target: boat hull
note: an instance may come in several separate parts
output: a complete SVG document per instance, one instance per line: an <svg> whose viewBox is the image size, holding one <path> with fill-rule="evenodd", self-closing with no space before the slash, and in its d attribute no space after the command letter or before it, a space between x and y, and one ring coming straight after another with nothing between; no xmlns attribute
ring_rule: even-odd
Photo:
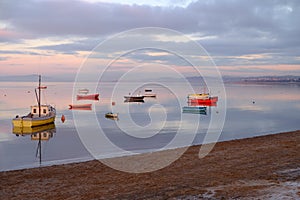
<svg viewBox="0 0 300 200"><path fill-rule="evenodd" d="M188 101L188 105L191 106L207 106L211 107L213 106L217 106L217 102L215 101L210 101L202 102L204 101L200 102L202 101L198 102L200 101L190 100L192 101Z"/></svg>
<svg viewBox="0 0 300 200"><path fill-rule="evenodd" d="M188 103L197 104L214 104L218 101L218 97L208 97L210 98L200 99L202 98L197 99L197 98L188 99Z"/></svg>
<svg viewBox="0 0 300 200"><path fill-rule="evenodd" d="M52 123L54 123L55 119L55 116L49 116L47 117L37 117L39 118L22 117L14 118L12 121L14 127L35 127L44 125Z"/></svg>
<svg viewBox="0 0 300 200"><path fill-rule="evenodd" d="M130 102L136 102L134 101L139 102L143 101L144 97L145 96L124 96L125 100L125 101Z"/></svg>

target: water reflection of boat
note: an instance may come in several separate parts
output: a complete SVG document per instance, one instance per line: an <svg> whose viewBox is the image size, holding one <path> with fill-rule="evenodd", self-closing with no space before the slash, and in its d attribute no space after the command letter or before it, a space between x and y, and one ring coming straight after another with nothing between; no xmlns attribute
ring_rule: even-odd
<svg viewBox="0 0 300 200"><path fill-rule="evenodd" d="M99 94L97 93L95 94L87 94L77 95L77 100L99 100Z"/></svg>
<svg viewBox="0 0 300 200"><path fill-rule="evenodd" d="M156 94L152 92L152 89L145 89L144 97L150 97L155 98L156 96Z"/></svg>
<svg viewBox="0 0 300 200"><path fill-rule="evenodd" d="M28 115L24 116L21 116L21 117L17 115L12 121L14 127L32 127L39 126L51 123L54 123L56 114L56 111L54 107L50 105L42 105L41 102L41 90L48 88L45 86L41 86L41 77L39 74L39 85L35 90L36 97L37 101L37 105L31 106L31 111ZM37 90L38 88L38 92L37 94Z"/></svg>
<svg viewBox="0 0 300 200"><path fill-rule="evenodd" d="M91 106L93 105L91 104L73 104L69 105L69 107L70 111L71 109L74 110L92 110Z"/></svg>
<svg viewBox="0 0 300 200"><path fill-rule="evenodd" d="M36 141L38 141L38 145L36 151L36 157L40 158L39 159L39 163L41 164L42 158L41 147L42 149L42 141L47 141L51 138L53 137L54 133L56 133L56 131L55 124L53 123L49 124L36 127L13 127L13 134L15 134L17 136L21 135L24 136L29 135L31 136L31 140Z"/></svg>
<svg viewBox="0 0 300 200"><path fill-rule="evenodd" d="M206 115L207 113L207 107L199 106L185 106L182 108L183 112L183 113L187 113L200 114Z"/></svg>
<svg viewBox="0 0 300 200"><path fill-rule="evenodd" d="M106 113L105 116L107 118L115 120L118 120L118 114L116 113L108 112L110 113Z"/></svg>
<svg viewBox="0 0 300 200"><path fill-rule="evenodd" d="M50 130L54 130L55 132L55 124L53 123L49 124L35 127L13 127L13 133L17 135L25 135L32 134L36 133Z"/></svg>
<svg viewBox="0 0 300 200"><path fill-rule="evenodd" d="M200 93L196 94L189 94L187 98L188 98L188 102L191 103L196 103L200 104L203 103L201 104L209 103L207 104L212 103L216 103L218 101L218 97L216 96L210 96L210 94L208 93Z"/></svg>
<svg viewBox="0 0 300 200"><path fill-rule="evenodd" d="M127 100L127 99L123 101L126 103L131 102L140 103L144 103L144 100Z"/></svg>

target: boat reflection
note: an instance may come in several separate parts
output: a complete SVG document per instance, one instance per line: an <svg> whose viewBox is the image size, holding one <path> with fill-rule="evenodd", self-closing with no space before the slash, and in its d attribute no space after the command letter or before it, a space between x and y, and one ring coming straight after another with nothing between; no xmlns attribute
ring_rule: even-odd
<svg viewBox="0 0 300 200"><path fill-rule="evenodd" d="M185 106L182 108L182 112L184 113L199 114L203 115L207 115L207 107L201 106Z"/></svg>
<svg viewBox="0 0 300 200"><path fill-rule="evenodd" d="M42 155L41 151L42 147L42 141L47 141L53 137L56 132L56 128L54 123L35 127L13 127L13 129L12 133L16 135L17 137L20 136L31 136L31 140L36 141L38 141L38 145L36 151L36 157L39 158L39 162L41 165L42 159Z"/></svg>
<svg viewBox="0 0 300 200"><path fill-rule="evenodd" d="M90 100L99 101L99 94L97 93L95 94L78 94L76 97L77 100Z"/></svg>
<svg viewBox="0 0 300 200"><path fill-rule="evenodd" d="M123 103L143 103L146 101L142 100L135 100L137 99L133 100L127 99L123 101L125 102Z"/></svg>
<svg viewBox="0 0 300 200"><path fill-rule="evenodd" d="M92 104L70 104L69 106L69 110L92 110Z"/></svg>

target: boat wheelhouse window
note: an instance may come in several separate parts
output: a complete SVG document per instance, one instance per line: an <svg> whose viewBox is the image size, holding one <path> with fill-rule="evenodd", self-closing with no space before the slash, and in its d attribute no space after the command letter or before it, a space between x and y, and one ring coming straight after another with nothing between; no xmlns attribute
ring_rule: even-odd
<svg viewBox="0 0 300 200"><path fill-rule="evenodd" d="M43 113L46 114L47 112L47 110L45 109L43 109Z"/></svg>
<svg viewBox="0 0 300 200"><path fill-rule="evenodd" d="M145 89L145 92L152 92L152 90L150 89Z"/></svg>
<svg viewBox="0 0 300 200"><path fill-rule="evenodd" d="M37 111L35 107L33 110L33 113L37 113Z"/></svg>

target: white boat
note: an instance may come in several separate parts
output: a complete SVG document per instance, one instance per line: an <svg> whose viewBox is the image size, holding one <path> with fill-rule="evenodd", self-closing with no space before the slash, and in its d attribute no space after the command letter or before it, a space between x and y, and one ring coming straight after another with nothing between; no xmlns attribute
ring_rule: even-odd
<svg viewBox="0 0 300 200"><path fill-rule="evenodd" d="M51 105L46 104L42 105L41 102L41 89L45 89L48 87L44 86L41 86L41 76L39 76L39 85L35 90L35 92L37 100L37 105L31 106L31 112L25 116L21 116L17 115L12 121L14 127L34 127L52 123L54 123L56 114L56 112L55 108ZM38 95L36 89L38 89Z"/></svg>
<svg viewBox="0 0 300 200"><path fill-rule="evenodd" d="M78 90L78 94L88 94L89 92L89 90L85 88L84 89L80 89Z"/></svg>
<svg viewBox="0 0 300 200"><path fill-rule="evenodd" d="M155 98L156 96L155 92L154 94L152 90L153 89L145 89L144 96L145 97L150 97Z"/></svg>

